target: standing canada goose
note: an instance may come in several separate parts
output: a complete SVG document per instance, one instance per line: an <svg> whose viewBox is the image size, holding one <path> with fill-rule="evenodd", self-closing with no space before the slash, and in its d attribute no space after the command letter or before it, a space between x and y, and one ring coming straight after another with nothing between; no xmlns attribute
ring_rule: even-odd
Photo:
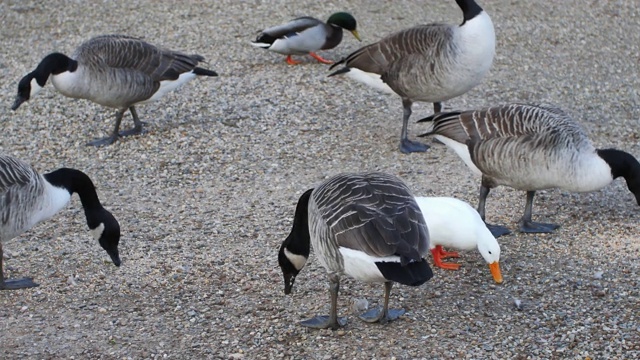
<svg viewBox="0 0 640 360"><path fill-rule="evenodd" d="M361 48L331 67L344 63L344 67L328 75L344 74L379 90L400 95L403 106L403 125L401 134L400 151L404 153L427 151L428 145L408 140L408 121L412 111L412 104L417 101L433 102L435 114L441 111L441 102L451 99L465 93L480 83L491 67L495 51L495 35L492 22L488 14L473 0L455 0L463 13L463 22L459 25L437 23L417 26L394 33L373 44Z"/></svg>
<svg viewBox="0 0 640 360"><path fill-rule="evenodd" d="M197 76L218 76L215 72L196 66L205 59L199 55L189 55L156 47L140 39L121 35L104 35L90 39L79 46L71 57L58 53L49 54L40 63L35 70L23 77L19 83L17 96L11 110L16 110L22 103L30 99L43 88L50 76L55 88L65 96L90 100L101 105L117 109L115 127L111 136L91 142L87 145L102 146L114 143L118 137L138 134L142 133L142 123L139 119L134 105L143 104L158 100L166 94ZM129 108L134 121L134 128L120 133L119 129L122 117Z"/></svg>
<svg viewBox="0 0 640 360"><path fill-rule="evenodd" d="M9 280L4 278L3 269L2 242L7 241L27 231L38 223L50 218L63 208L69 201L73 193L78 193L85 213L87 223L93 236L109 255L116 266L120 266L121 262L118 250L120 235L120 228L118 223L111 213L102 206L98 198L94 185L89 177L81 171L67 168L62 168L43 175L38 174L33 167L11 156L0 154L0 290L12 290L39 286L29 278Z"/></svg>
<svg viewBox="0 0 640 360"><path fill-rule="evenodd" d="M524 214L519 223L521 232L532 233L551 233L558 225L533 222L531 218L533 201L536 190L556 188L577 192L587 192L601 189L619 177L624 177L630 190L640 206L640 163L631 155L623 151L612 149L596 149L579 124L557 107L546 105L511 104L479 110L436 114L419 121L433 121L432 131L420 136L432 135L454 150L473 172L482 177L478 208L481 218L485 220L485 202L491 188L504 185L527 192ZM509 230L501 226L488 225L495 236L507 234Z"/></svg>
<svg viewBox="0 0 640 360"><path fill-rule="evenodd" d="M443 259L451 257L459 257L458 252L448 252L443 250L444 247L466 250L477 248L481 255L489 265L490 271L496 283L502 283L503 281L499 265L500 255L500 246L483 221L477 211L466 202L450 197L416 197L416 201L419 206L429 230L430 248L434 261L435 266L445 269L456 270L461 266L455 263L443 263Z"/></svg>
<svg viewBox="0 0 640 360"><path fill-rule="evenodd" d="M306 16L294 19L287 23L265 29L258 36L255 41L251 42L252 45L282 54L287 55L286 62L291 65L300 63L293 60L291 55L304 55L308 54L320 62L327 64L332 64L333 62L325 59L316 54L315 51L331 49L335 47L342 41L343 33L342 28L351 32L357 40L361 41L358 33L356 29L357 26L355 18L350 14L345 12L339 12L331 15L326 24L315 18Z"/></svg>
<svg viewBox="0 0 640 360"><path fill-rule="evenodd" d="M396 319L404 313L403 309L388 309L389 297L393 282L419 287L433 276L427 261L422 258L428 253L429 243L428 229L419 208L409 189L399 178L383 173L365 173L360 174L343 174L332 177L314 189L307 190L300 198L297 204L292 231L280 247L278 260L284 276L285 294L290 294L296 277L307 262L312 244L320 262L327 270L330 283L331 307L329 316L319 316L300 323L305 326L315 328L330 328L335 329L344 324L343 319L337 320L337 300L340 277L346 275L361 281L386 283L383 309L374 309L360 315L361 319L368 322L386 322Z"/></svg>

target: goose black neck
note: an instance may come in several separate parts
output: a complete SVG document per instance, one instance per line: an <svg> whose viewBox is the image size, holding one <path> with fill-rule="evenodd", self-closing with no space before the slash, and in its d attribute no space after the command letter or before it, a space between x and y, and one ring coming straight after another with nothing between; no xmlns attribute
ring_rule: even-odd
<svg viewBox="0 0 640 360"><path fill-rule="evenodd" d="M78 66L78 62L61 53L51 53L44 58L33 72L34 77L40 86L44 87L49 76L50 75L57 75L66 71L74 72Z"/></svg>
<svg viewBox="0 0 640 360"><path fill-rule="evenodd" d="M629 190L634 194L639 205L640 205L640 162L632 155L623 151L614 149L598 149L597 152L600 157L608 164L611 169L612 178L624 177L627 183Z"/></svg>
<svg viewBox="0 0 640 360"><path fill-rule="evenodd" d="M462 11L463 13L463 24L468 21L480 14L484 10L473 0L456 0L456 2Z"/></svg>
<svg viewBox="0 0 640 360"><path fill-rule="evenodd" d="M284 247L290 252L294 254L303 256L308 258L310 251L310 236L308 220L308 206L313 189L309 189L301 196L296 207L294 218L293 226L290 234L283 244Z"/></svg>
<svg viewBox="0 0 640 360"><path fill-rule="evenodd" d="M86 213L97 210L101 210L103 208L97 195L95 187L89 176L79 170L67 168L62 168L49 173L44 174L44 178L52 185L56 187L65 188L70 194L77 193L81 201L83 207Z"/></svg>

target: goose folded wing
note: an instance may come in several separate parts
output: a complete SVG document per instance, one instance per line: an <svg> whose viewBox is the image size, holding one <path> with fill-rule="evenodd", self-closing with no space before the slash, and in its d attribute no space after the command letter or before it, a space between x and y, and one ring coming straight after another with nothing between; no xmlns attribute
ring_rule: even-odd
<svg viewBox="0 0 640 360"><path fill-rule="evenodd" d="M28 184L34 176L37 176L34 169L30 165L12 157L0 155L0 196L2 196L8 192L13 186L22 186Z"/></svg>
<svg viewBox="0 0 640 360"><path fill-rule="evenodd" d="M410 207L371 208L358 204L354 204L344 209L344 215L330 228L340 246L361 251L373 257L400 256L403 265L413 261L419 261L426 249L424 240L428 235L427 229L420 211Z"/></svg>

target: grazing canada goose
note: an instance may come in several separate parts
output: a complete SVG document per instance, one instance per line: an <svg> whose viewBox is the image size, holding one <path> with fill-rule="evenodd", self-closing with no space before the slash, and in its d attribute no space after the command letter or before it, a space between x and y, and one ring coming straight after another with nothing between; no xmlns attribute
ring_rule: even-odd
<svg viewBox="0 0 640 360"><path fill-rule="evenodd" d="M398 178L382 173L365 173L360 174L343 174L332 177L314 189L307 190L300 198L297 204L292 231L280 247L278 260L284 276L285 294L290 294L296 277L307 262L312 244L320 262L328 272L330 284L331 308L329 316L319 316L300 323L305 326L315 328L330 328L335 329L344 324L343 319L337 320L337 300L340 277L346 275L361 281L386 283L383 309L374 309L360 315L361 319L368 322L384 322L394 320L403 314L404 310L388 309L389 296L393 282L417 287L432 278L432 272L425 258L429 247L428 229L418 206L408 187Z"/></svg>
<svg viewBox="0 0 640 360"><path fill-rule="evenodd" d="M11 156L0 154L0 290L11 290L39 286L29 278L9 280L4 278L3 269L2 242L7 241L27 231L38 223L52 217L68 203L73 193L77 193L80 198L91 233L109 255L116 266L120 266L121 262L118 250L120 235L120 228L118 223L111 213L102 206L98 198L94 185L88 176L79 170L64 168L42 175L38 174L33 167Z"/></svg>
<svg viewBox="0 0 640 360"><path fill-rule="evenodd" d="M90 100L101 105L117 109L115 127L111 136L93 141L89 145L100 146L112 144L118 137L138 134L142 133L142 124L133 105L145 104L156 100L197 76L218 76L215 72L196 66L205 59L199 55L189 55L156 47L140 39L121 35L103 35L88 40L77 48L71 58L61 53L53 53L46 56L40 63L35 70L23 77L19 83L17 96L11 110L16 110L22 103L30 99L43 88L50 76L55 88L65 96ZM129 108L134 121L134 128L120 133L119 129L122 117Z"/></svg>
<svg viewBox="0 0 640 360"><path fill-rule="evenodd" d="M495 35L492 22L488 14L473 0L455 0L463 13L463 22L459 25L453 25L437 23L417 26L394 33L373 44L361 48L331 67L344 63L344 67L334 72L328 76L343 74L377 89L400 96L403 104L403 125L401 134L400 151L404 153L427 151L428 145L408 140L408 121L412 111L412 103L418 101L433 103L435 113L440 112L442 102L463 94L480 83L491 67L495 51Z"/></svg>
<svg viewBox="0 0 640 360"><path fill-rule="evenodd" d="M342 41L343 33L343 28L351 32L357 40L361 41L358 33L356 29L357 26L355 18L350 14L345 12L339 12L331 15L326 24L315 18L306 16L294 19L287 23L265 29L258 35L255 41L251 42L252 45L282 54L287 55L286 60L288 64L293 65L300 63L293 60L291 55L304 55L308 54L320 62L327 64L332 64L333 62L325 59L316 54L315 51L331 49L335 47Z"/></svg>
<svg viewBox="0 0 640 360"><path fill-rule="evenodd" d="M502 283L503 279L499 268L500 252L500 246L483 221L477 211L466 202L450 197L416 197L416 201L419 206L429 230L430 248L434 261L435 266L445 269L456 270L461 266L455 263L443 263L443 259L451 257L459 257L458 252L448 252L443 250L444 247L466 250L477 248L481 255L489 265L490 271L496 283Z"/></svg>
<svg viewBox="0 0 640 360"><path fill-rule="evenodd" d="M527 192L525 211L519 223L521 232L536 233L551 233L558 225L533 222L531 218L533 201L536 190L555 188L578 192L587 192L601 189L619 177L624 177L630 190L640 206L640 163L631 155L623 151L612 149L596 149L579 124L557 107L546 105L511 104L473 111L461 111L436 114L419 121L433 121L432 131L420 136L433 135L457 153L473 172L482 177L478 208L481 218L485 220L485 202L491 188L504 185ZM510 232L505 227L489 226L496 237Z"/></svg>

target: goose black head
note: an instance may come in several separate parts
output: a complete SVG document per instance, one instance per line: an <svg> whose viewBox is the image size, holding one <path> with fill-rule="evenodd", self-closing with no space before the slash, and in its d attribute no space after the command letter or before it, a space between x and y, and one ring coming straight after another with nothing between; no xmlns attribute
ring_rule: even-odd
<svg viewBox="0 0 640 360"><path fill-rule="evenodd" d="M623 151L614 149L599 149L597 152L599 156L607 162L611 169L611 174L613 178L624 177L628 188L634 195L639 206L640 206L640 162L632 155Z"/></svg>
<svg viewBox="0 0 640 360"><path fill-rule="evenodd" d="M278 262L282 271L285 285L284 290L285 294L290 294L296 277L305 265L308 259L310 252L310 236L308 222L308 206L310 197L313 189L309 189L300 198L296 207L293 226L289 235L281 245L278 256Z"/></svg>
<svg viewBox="0 0 640 360"><path fill-rule="evenodd" d="M95 224L90 224L91 231L94 237L108 254L114 264L118 267L121 265L118 248L120 237L120 227L118 222L110 212L103 208L99 210L94 219L98 219Z"/></svg>
<svg viewBox="0 0 640 360"><path fill-rule="evenodd" d="M21 104L29 100L39 92L45 85L50 75L56 75L66 71L75 71L77 68L77 62L63 54L59 53L53 53L46 56L40 63L36 69L23 77L18 84L18 92L11 109L16 111Z"/></svg>

